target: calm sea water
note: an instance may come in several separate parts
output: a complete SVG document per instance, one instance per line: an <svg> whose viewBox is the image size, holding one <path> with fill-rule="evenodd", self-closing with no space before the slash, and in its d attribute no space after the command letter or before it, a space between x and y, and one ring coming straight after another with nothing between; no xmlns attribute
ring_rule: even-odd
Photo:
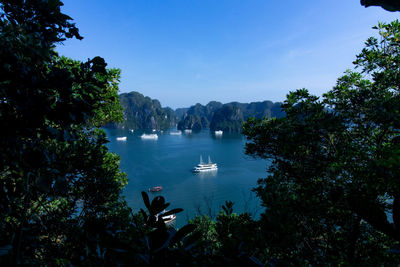
<svg viewBox="0 0 400 267"><path fill-rule="evenodd" d="M206 130L199 133L176 135L170 135L168 131L163 133L158 132L159 140L144 140L140 139L141 132L132 133L127 130L114 130L106 129L107 134L110 141L108 148L121 156L121 169L127 173L129 182L124 191L127 202L133 208L135 212L144 207L140 191L145 191L154 186L162 185L163 189L160 193L148 193L151 199L158 195L164 196L171 205L168 209L177 208L184 208L183 212L177 214L176 226L181 227L191 218L200 213L215 216L221 209L226 200L234 202L234 212L241 212L247 211L256 217L261 211L259 201L251 191L256 185L258 179L266 176L267 162L263 160L256 160L244 154L245 139L242 135L224 133L222 137L218 137ZM218 172L194 173L190 170L199 163L200 155L202 155L203 161L208 162L208 156L218 164ZM117 141L116 137L127 136L127 141Z"/></svg>

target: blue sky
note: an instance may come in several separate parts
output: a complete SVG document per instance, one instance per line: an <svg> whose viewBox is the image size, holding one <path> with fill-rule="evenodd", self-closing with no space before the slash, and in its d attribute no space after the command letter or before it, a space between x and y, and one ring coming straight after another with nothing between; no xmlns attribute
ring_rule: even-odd
<svg viewBox="0 0 400 267"><path fill-rule="evenodd" d="M288 92L300 88L306 88L318 96L332 88L338 78L347 69L351 68L355 55L361 51L364 42L369 36L376 35L376 31L371 29L378 21L387 22L400 17L400 12L394 13L388 12L378 7L363 8L358 0L308 0L304 1L240 0L119 0L112 1L98 0L64 0L63 12L73 18L83 37L83 41L69 40L57 48L60 54L79 60L84 60L97 56L103 56L110 67L116 67L122 70L120 92L138 91L143 94L159 100L163 106L169 106L173 108L188 107L196 103L206 104L213 100L225 103L233 101L246 102L269 100L283 102Z"/></svg>

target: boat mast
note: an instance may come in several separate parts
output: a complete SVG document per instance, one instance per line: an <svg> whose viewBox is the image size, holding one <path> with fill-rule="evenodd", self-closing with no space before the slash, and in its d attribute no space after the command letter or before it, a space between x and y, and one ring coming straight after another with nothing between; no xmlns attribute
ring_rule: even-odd
<svg viewBox="0 0 400 267"><path fill-rule="evenodd" d="M203 164L202 155L200 155L200 164Z"/></svg>
<svg viewBox="0 0 400 267"><path fill-rule="evenodd" d="M211 164L210 156L208 156L208 163Z"/></svg>

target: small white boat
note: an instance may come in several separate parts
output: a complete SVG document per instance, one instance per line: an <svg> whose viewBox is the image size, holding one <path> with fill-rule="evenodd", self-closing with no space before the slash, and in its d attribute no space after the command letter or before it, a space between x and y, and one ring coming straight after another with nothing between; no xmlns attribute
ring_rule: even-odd
<svg viewBox="0 0 400 267"><path fill-rule="evenodd" d="M155 140L158 139L158 135L156 134L142 134L141 137L143 139L151 139Z"/></svg>
<svg viewBox="0 0 400 267"><path fill-rule="evenodd" d="M222 136L223 135L223 131L221 130L217 130L216 132L215 130L215 135L218 136Z"/></svg>
<svg viewBox="0 0 400 267"><path fill-rule="evenodd" d="M160 216L166 224L171 222L175 220L176 219L176 215L174 214L163 216L167 211L165 210L161 212L156 215L156 220L157 222Z"/></svg>
<svg viewBox="0 0 400 267"><path fill-rule="evenodd" d="M202 158L202 156L200 156L200 163L196 166L194 167L193 172L200 172L213 171L217 171L218 169L217 164L211 162L210 157L208 159L208 163L203 163Z"/></svg>
<svg viewBox="0 0 400 267"><path fill-rule="evenodd" d="M179 130L177 131L172 131L171 130L170 135L180 135L183 133Z"/></svg>
<svg viewBox="0 0 400 267"><path fill-rule="evenodd" d="M117 137L116 140L119 141L126 141L127 139L126 135L125 137Z"/></svg>
<svg viewBox="0 0 400 267"><path fill-rule="evenodd" d="M129 129L129 130L132 134L134 131L133 129Z"/></svg>
<svg viewBox="0 0 400 267"><path fill-rule="evenodd" d="M192 130L190 129L185 129L184 132L186 134L191 134L192 132Z"/></svg>

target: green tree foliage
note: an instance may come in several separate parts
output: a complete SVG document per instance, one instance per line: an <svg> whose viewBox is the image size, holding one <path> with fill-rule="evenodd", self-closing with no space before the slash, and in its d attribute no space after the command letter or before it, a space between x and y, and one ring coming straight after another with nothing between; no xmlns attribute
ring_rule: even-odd
<svg viewBox="0 0 400 267"><path fill-rule="evenodd" d="M99 242L109 233L114 233L130 220L130 212L120 197L121 190L127 181L126 176L119 169L119 157L107 151L105 133L97 128L105 123L122 118L117 93L120 70L106 68L106 64L102 58L96 57L86 62L80 62L59 56L55 51L55 45L69 38L82 39L70 18L60 11L61 2L57 0L47 0L12 1L2 0L0 4L0 121L2 127L0 142L0 231L1 262L31 264L46 262L50 264L95 262L102 256Z"/></svg>
<svg viewBox="0 0 400 267"><path fill-rule="evenodd" d="M173 228L167 228L162 219L156 220L156 214L169 206L161 196L150 201L146 193L142 195L148 212L134 214L121 197L122 189L127 182L126 175L119 170L119 157L107 151L105 132L97 127L113 121L120 121L122 116L117 93L120 70L107 68L103 58L96 57L85 62L78 62L58 55L54 50L56 44L73 37L81 39L77 28L70 22L71 18L60 12L61 1L55 0L39 0L13 1L1 0L0 7L0 121L3 126L0 141L0 265L85 265L89 266L118 265L195 265L197 254L190 253L197 235L191 233L195 226L189 224L177 231ZM178 213L179 209L169 211L163 215Z"/></svg>
<svg viewBox="0 0 400 267"><path fill-rule="evenodd" d="M303 89L290 93L282 106L287 117L276 119L249 119L244 126L244 133L247 137L246 154L272 160L268 177L259 181L259 185L255 190L266 208L261 220L263 233L269 243L271 255L282 262L293 264L348 264L353 265L376 264L393 260L398 255L388 252L400 239L399 231L400 171L400 118L399 114L400 98L400 23L395 21L389 24L379 24L376 28L379 32L380 39L370 37L354 63L361 72L349 71L339 78L335 87L320 99L309 94L307 90Z"/></svg>
<svg viewBox="0 0 400 267"><path fill-rule="evenodd" d="M362 5L366 7L373 6L380 6L385 9L385 10L394 12L395 11L400 11L400 2L396 0L362 0L360 1L361 5Z"/></svg>
<svg viewBox="0 0 400 267"><path fill-rule="evenodd" d="M0 122L2 126L0 148L0 265L82 265L213 266L218 265L241 266L261 266L260 260L268 265L373 265L384 263L400 263L396 245L400 240L400 134L400 23L378 24L380 39L370 38L355 62L361 73L348 71L322 99L311 95L304 89L289 94L282 108L286 116L269 119L249 119L243 128L249 142L246 146L246 153L273 161L267 178L259 180L259 185L255 190L265 206L265 211L258 222L246 214L234 214L232 202L226 202L215 221L200 216L179 230L167 226L157 214L170 206L161 195L151 200L143 191L142 196L147 210L134 215L121 197L121 191L127 182L126 175L119 170L119 157L107 151L105 133L97 127L123 119L117 93L120 70L107 68L103 58L96 57L85 62L76 61L57 55L55 45L69 38L82 39L71 19L60 11L60 0L0 0ZM263 101L262 105L233 103L221 107L221 122L235 123L255 113L257 117L271 116L266 110L277 112L277 105ZM159 102L151 99L144 104L146 113ZM172 209L163 215L179 213L182 209ZM193 112L205 112L198 105Z"/></svg>
<svg viewBox="0 0 400 267"><path fill-rule="evenodd" d="M198 235L197 240L197 244L192 254L199 255L206 255L209 257L200 257L202 266L264 266L259 260L265 253L265 243L261 234L259 222L252 219L248 213L239 214L233 213L233 203L227 200L215 221L211 220L207 215L198 216L190 222L196 226L193 234Z"/></svg>

